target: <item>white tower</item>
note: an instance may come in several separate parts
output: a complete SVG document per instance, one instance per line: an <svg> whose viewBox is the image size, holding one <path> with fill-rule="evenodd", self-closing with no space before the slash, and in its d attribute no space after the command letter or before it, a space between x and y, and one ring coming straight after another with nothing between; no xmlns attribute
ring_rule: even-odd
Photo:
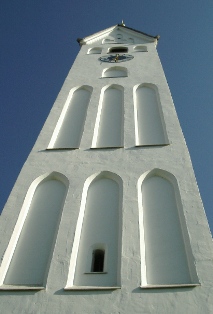
<svg viewBox="0 0 213 314"><path fill-rule="evenodd" d="M207 223L188 152L156 48L158 38L127 27L121 23L78 41L81 49L68 75L44 126L15 184L1 217L0 234L2 259L0 277L0 313L135 313L213 313L213 255L212 240Z"/></svg>

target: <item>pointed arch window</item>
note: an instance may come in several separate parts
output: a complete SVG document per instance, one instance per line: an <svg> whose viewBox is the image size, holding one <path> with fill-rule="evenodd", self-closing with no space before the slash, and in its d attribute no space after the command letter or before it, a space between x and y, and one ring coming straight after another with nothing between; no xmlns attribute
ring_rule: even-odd
<svg viewBox="0 0 213 314"><path fill-rule="evenodd" d="M181 286L194 285L198 284L198 280L194 263L184 215L178 187L175 177L169 173L160 169L156 169L143 175L138 181L139 203L139 216L141 252L141 265L142 287L169 286Z"/></svg>
<svg viewBox="0 0 213 314"><path fill-rule="evenodd" d="M96 121L93 139L92 148L102 148L119 147L123 147L123 125L124 121L123 118L124 110L123 87L119 85L114 84L104 88L101 93L98 111Z"/></svg>
<svg viewBox="0 0 213 314"><path fill-rule="evenodd" d="M106 77L110 78L117 77L126 77L128 76L127 72L127 68L118 66L114 66L116 67L113 67L106 69L103 70L102 77Z"/></svg>
<svg viewBox="0 0 213 314"><path fill-rule="evenodd" d="M35 180L30 187L25 199L22 209L5 255L5 258L2 263L2 267L3 271L2 278L4 285L10 285L27 288L28 287L44 287L46 283L49 266L53 252L60 221L62 211L68 187L68 181L66 177L58 173L54 172L52 174L40 177Z"/></svg>
<svg viewBox="0 0 213 314"><path fill-rule="evenodd" d="M67 149L78 148L80 144L81 139L83 132L88 107L92 91L92 87L84 85L84 86L77 88L72 89L70 92L59 119L50 142L48 148L49 149Z"/></svg>
<svg viewBox="0 0 213 314"><path fill-rule="evenodd" d="M121 222L122 218L121 214L122 198L122 181L118 176L110 172L103 172L98 175L96 174L86 180L82 196L82 201L75 236L71 258L68 281L65 289L77 289L83 287L88 290L92 287L98 287L104 289L114 289L120 285L120 273L121 239Z"/></svg>
<svg viewBox="0 0 213 314"><path fill-rule="evenodd" d="M167 145L169 144L166 132L166 129L164 121L163 113L161 108L160 99L157 91L157 87L152 84L141 84L143 85L136 86L133 91L134 97L135 124L136 146L163 145Z"/></svg>

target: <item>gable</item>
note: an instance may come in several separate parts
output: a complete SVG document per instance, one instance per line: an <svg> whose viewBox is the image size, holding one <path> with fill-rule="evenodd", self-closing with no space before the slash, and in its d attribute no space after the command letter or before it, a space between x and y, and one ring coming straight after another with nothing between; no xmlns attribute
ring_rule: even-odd
<svg viewBox="0 0 213 314"><path fill-rule="evenodd" d="M78 39L78 41L80 45L85 45L83 44L89 45L95 43L100 45L101 44L110 44L108 43L115 44L145 44L151 42L156 42L156 44L159 37L159 36L154 37L146 34L121 25L116 25L114 26L109 28L82 39Z"/></svg>

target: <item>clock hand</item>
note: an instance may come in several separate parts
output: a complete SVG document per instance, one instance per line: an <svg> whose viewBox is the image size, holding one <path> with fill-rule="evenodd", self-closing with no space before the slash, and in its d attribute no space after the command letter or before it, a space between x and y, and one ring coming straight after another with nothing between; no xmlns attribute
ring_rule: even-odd
<svg viewBox="0 0 213 314"><path fill-rule="evenodd" d="M119 58L119 54L116 54L114 61L117 62L118 62Z"/></svg>

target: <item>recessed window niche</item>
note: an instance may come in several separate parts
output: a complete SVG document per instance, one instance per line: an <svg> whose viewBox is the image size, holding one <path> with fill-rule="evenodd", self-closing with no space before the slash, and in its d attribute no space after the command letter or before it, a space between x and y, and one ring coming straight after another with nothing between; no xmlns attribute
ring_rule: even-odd
<svg viewBox="0 0 213 314"><path fill-rule="evenodd" d="M103 38L102 44L105 44L114 42L114 38L105 38L104 40Z"/></svg>
<svg viewBox="0 0 213 314"><path fill-rule="evenodd" d="M92 148L104 148L123 147L123 125L124 121L123 117L124 113L124 102L123 95L124 91L123 87L119 85L113 84L102 89L100 99L93 137Z"/></svg>
<svg viewBox="0 0 213 314"><path fill-rule="evenodd" d="M64 203L68 187L68 179L60 173L54 172L53 173L39 177L32 183L28 191L16 225L9 244L2 263L2 271L1 278L4 286L15 286L19 288L24 287L24 289L40 287L44 287L46 283L49 267L53 253Z"/></svg>
<svg viewBox="0 0 213 314"><path fill-rule="evenodd" d="M65 104L55 129L48 147L48 149L67 149L78 148L80 144L81 139L83 132L88 107L92 91L92 87L84 85L84 86L77 88L71 90Z"/></svg>
<svg viewBox="0 0 213 314"><path fill-rule="evenodd" d="M135 46L133 49L133 51L138 52L147 52L148 50L147 51L147 46L139 45Z"/></svg>
<svg viewBox="0 0 213 314"><path fill-rule="evenodd" d="M128 70L124 67L116 66L114 67L108 68L103 70L102 75L102 77L106 77L110 78L117 77L126 77L128 76L127 71Z"/></svg>
<svg viewBox="0 0 213 314"><path fill-rule="evenodd" d="M156 85L146 83L148 84L143 84L134 87L133 92L134 102L135 122L135 126L136 146L168 145L169 144L166 131L163 114L161 107L160 99Z"/></svg>
<svg viewBox="0 0 213 314"><path fill-rule="evenodd" d="M102 50L102 48L100 47L95 47L91 48L88 50L88 54L101 54Z"/></svg>
<svg viewBox="0 0 213 314"><path fill-rule="evenodd" d="M65 289L94 289L94 287L105 289L116 289L120 284L121 229L122 215L122 181L120 177L113 173L106 171L96 174L87 179L84 186L82 196L81 206L76 229L70 264L68 281Z"/></svg>
<svg viewBox="0 0 213 314"><path fill-rule="evenodd" d="M194 285L198 284L198 279L195 267L188 234L180 195L177 182L173 175L165 171L158 169L148 172L141 176L138 182L139 212L140 239L141 253L141 267L142 287L146 288L158 286L181 286Z"/></svg>

